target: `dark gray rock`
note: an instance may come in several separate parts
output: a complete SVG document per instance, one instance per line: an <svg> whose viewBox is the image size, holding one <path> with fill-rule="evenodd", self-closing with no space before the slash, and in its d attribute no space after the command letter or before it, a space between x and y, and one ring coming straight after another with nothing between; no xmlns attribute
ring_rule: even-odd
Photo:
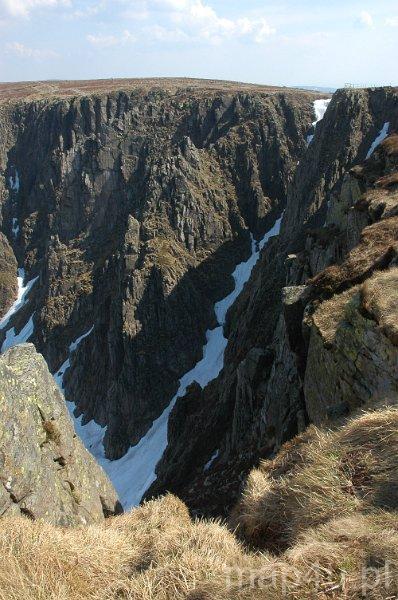
<svg viewBox="0 0 398 600"><path fill-rule="evenodd" d="M384 122L390 121L390 132L398 131L398 93L394 88L372 90L340 91L334 96L324 119L319 125L313 142L301 160L288 191L288 200L280 236L267 247L248 284L230 312L226 329L229 339L223 373L201 394L202 412L196 409L199 432L207 449L211 430L220 450L218 460L206 474L206 485L203 485L203 464L196 466L189 480L175 489L196 514L225 515L239 494L245 474L260 458L273 456L284 442L303 430L310 420L328 420L347 397L351 411L366 401L370 404L379 402L383 385L388 397L395 394L394 351L384 352L392 343L379 331L378 344L385 363L377 377L373 368L363 359L355 380L355 359L368 345L361 335L354 336L347 351L327 348L322 341L316 346L316 332L313 328L312 315L323 298L365 280L376 269L387 268L395 263L398 230L392 220L396 204L396 143L392 140L377 151L365 167L351 171L354 166L361 164ZM184 429L179 436L170 431L169 444L164 460L158 466L158 479L148 494L159 494L175 484L166 467L166 456L178 454L178 449L191 447ZM251 354L260 350L273 357L270 363L259 369L253 382ZM213 427L215 409L224 413L224 430L220 436L219 426ZM367 231L365 227L381 218L385 219L380 228ZM344 385L339 383L339 375L345 376ZM319 281L308 281L319 273ZM348 332L341 338L351 340ZM173 411L179 412L179 400ZM365 230L365 242L360 241ZM351 346L355 349L349 359Z"/></svg>
<svg viewBox="0 0 398 600"><path fill-rule="evenodd" d="M4 234L0 233L0 318L4 316L7 311L11 306L16 298L17 294L17 262L12 249L7 239Z"/></svg>
<svg viewBox="0 0 398 600"><path fill-rule="evenodd" d="M108 456L117 458L142 437L172 398L179 378L199 360L207 329L215 325L213 305L231 290L233 268L249 254L249 230L259 237L283 208L296 164L304 152L307 127L312 118L314 94L239 86L230 91L206 85L190 87L185 86L145 89L134 85L130 90L80 96L16 102L0 115L0 128L8 132L1 151L4 197L3 211L4 229L9 234L15 209L22 230L13 245L30 276L40 273L40 281L28 306L34 317L35 332L32 339L54 372L65 360L69 344L96 324L92 335L87 337L76 352L65 380L67 398L75 400L86 421L92 418L107 428L105 443ZM8 177L17 170L21 184L16 198L8 187Z"/></svg>

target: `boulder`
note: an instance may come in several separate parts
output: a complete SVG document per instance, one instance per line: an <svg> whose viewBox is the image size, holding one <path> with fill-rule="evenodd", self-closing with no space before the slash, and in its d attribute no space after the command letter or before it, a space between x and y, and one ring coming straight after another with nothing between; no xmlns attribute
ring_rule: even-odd
<svg viewBox="0 0 398 600"><path fill-rule="evenodd" d="M62 394L51 375L43 358L31 344L24 344L7 350L0 358L0 515L23 514L33 519L41 518L53 524L68 526L102 521L105 517L122 511L117 496L106 475L77 437Z"/></svg>

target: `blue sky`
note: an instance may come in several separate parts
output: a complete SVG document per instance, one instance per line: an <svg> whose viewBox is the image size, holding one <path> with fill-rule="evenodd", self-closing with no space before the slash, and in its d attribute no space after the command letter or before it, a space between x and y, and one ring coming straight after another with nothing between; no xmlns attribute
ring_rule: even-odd
<svg viewBox="0 0 398 600"><path fill-rule="evenodd" d="M398 0L353 1L349 0L121 0L0 0L0 81L123 77L186 76L236 80L270 84L340 86L347 82L361 84L398 84Z"/></svg>

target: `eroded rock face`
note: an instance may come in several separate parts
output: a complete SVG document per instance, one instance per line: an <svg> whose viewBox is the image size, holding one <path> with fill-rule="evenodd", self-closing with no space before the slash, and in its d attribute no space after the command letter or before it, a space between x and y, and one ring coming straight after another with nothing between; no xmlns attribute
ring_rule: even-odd
<svg viewBox="0 0 398 600"><path fill-rule="evenodd" d="M339 300L328 314L334 313L336 335L332 343L326 341L317 323L325 302L334 294L352 293L378 271L392 269L397 261L397 166L398 90L391 89L342 91L335 94L324 119L319 124L314 140L301 160L289 189L287 207L279 238L268 245L247 286L230 312L226 329L229 341L224 370L218 379L201 392L202 412L195 406L202 451L198 453L199 440L191 441L188 432L178 435L172 426L169 431L169 446L163 460L158 466L158 479L147 495L159 494L166 489L177 492L197 514L226 515L238 494L249 465L276 452L282 443L303 430L309 422L336 419L361 406L398 401L396 347L385 332L390 326L379 324L381 310L369 311L355 295L357 304ZM167 463L174 456L176 461L180 450L193 468L188 482L173 478ZM390 137L363 163L370 146L386 122L390 123ZM175 406L170 422L178 422L186 406L183 399ZM219 453L209 469L204 467L216 448ZM221 408L224 418L213 416Z"/></svg>
<svg viewBox="0 0 398 600"><path fill-rule="evenodd" d="M11 306L17 295L17 262L12 249L7 239L4 234L0 233L0 318L4 316L7 311Z"/></svg>
<svg viewBox="0 0 398 600"><path fill-rule="evenodd" d="M148 495L171 491L178 493L196 513L224 515L235 500L245 476L259 458L272 456L284 442L305 428L309 421L338 418L384 390L396 391L394 342L387 335L390 325L380 324L380 309L359 299L349 318L339 311L346 304L337 302L337 337L329 344L317 319L334 293L340 296L364 285L375 273L393 268L397 261L397 137L391 134L370 160L363 163L370 146L386 122L390 122L390 134L398 130L398 95L394 88L337 92L308 149L305 142L315 96L298 92L165 88L156 87L18 104L6 110L8 150L0 145L4 229L9 233L16 208L20 230L13 248L31 275L41 274L21 321L35 310L35 342L54 371L65 360L69 343L90 330L71 358L71 369L65 374L66 395L77 402L79 412L107 427L105 443L108 457L117 458L146 433L175 393L178 379L200 359L206 329L215 326L213 304L230 290L232 268L249 254L249 229L259 238L286 206L280 237L269 242L245 289L228 314L225 332L228 341L223 372L203 390L194 384L176 404L169 420L169 445L157 469L158 478ZM365 357L359 349L363 336L374 336L368 347L385 366L388 380L369 385ZM354 355L362 361L358 385L368 393L354 394ZM19 172L20 189L11 194L6 183ZM344 373L352 399L339 389L337 378ZM354 328L350 338L343 333L345 328ZM324 403L323 390L333 389Z"/></svg>
<svg viewBox="0 0 398 600"><path fill-rule="evenodd" d="M349 413L356 409L363 408L382 403L396 403L398 399L398 349L385 334L373 316L365 313L361 296L363 292L361 286L357 286L321 304L314 315L313 320L304 385L306 405L311 422L321 423ZM392 290L394 305L398 300L398 292Z"/></svg>
<svg viewBox="0 0 398 600"><path fill-rule="evenodd" d="M35 519L41 518L54 524L69 526L101 521L105 517L121 511L115 491L104 473L77 437L62 395L55 383L42 356L37 354L33 345L25 344L6 351L0 358L0 514L21 513Z"/></svg>
<svg viewBox="0 0 398 600"><path fill-rule="evenodd" d="M21 226L13 247L30 276L41 274L29 305L30 315L34 312L35 333L32 339L54 372L65 360L70 343L94 326L75 354L65 380L66 398L74 400L87 421L93 418L107 429L105 444L108 457L118 458L145 434L173 397L180 377L200 359L206 330L215 325L214 302L225 296L232 287L231 272L249 253L249 230L258 238L282 211L296 164L304 152L307 130L312 117L314 94L302 92L217 86L197 86L146 87L132 86L131 90L19 103L5 111L8 150L0 154L3 175L3 220L10 237L13 218ZM20 185L18 192L10 190L7 182L18 173Z"/></svg>

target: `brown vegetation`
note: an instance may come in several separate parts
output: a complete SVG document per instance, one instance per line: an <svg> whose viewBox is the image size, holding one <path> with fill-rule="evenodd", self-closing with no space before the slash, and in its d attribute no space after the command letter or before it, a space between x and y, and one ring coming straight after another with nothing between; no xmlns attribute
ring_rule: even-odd
<svg viewBox="0 0 398 600"><path fill-rule="evenodd" d="M274 474L280 459L262 464L260 468L251 473L243 498L235 511L232 523L237 526L242 538L252 546L275 550L283 550L295 543L303 532L311 528L322 525L335 518L362 513L376 512L381 508L392 510L398 506L398 462L396 458L398 447L398 410L391 408L365 414L359 418L353 420L337 431L325 432L315 428L308 430L309 444L303 445L302 438L298 438L296 451L290 450L285 456L285 473L281 476Z"/></svg>
<svg viewBox="0 0 398 600"><path fill-rule="evenodd" d="M387 188L398 185L398 172L394 172L394 173L384 176L377 180L375 184L377 188Z"/></svg>
<svg viewBox="0 0 398 600"><path fill-rule="evenodd" d="M367 211L373 223L383 218L387 218L398 215L398 194L397 190L381 189L376 190L371 190L361 197L355 207L356 210L361 211Z"/></svg>
<svg viewBox="0 0 398 600"><path fill-rule="evenodd" d="M235 511L232 524L252 550L245 549L234 534L221 524L209 521L192 522L184 504L173 496L150 502L127 514L110 519L104 524L68 529L22 518L5 517L0 530L0 554L3 560L0 575L0 600L249 600L306 599L358 599L364 597L378 600L396 597L398 564L398 409L385 408L359 416L334 432L325 432L313 427L286 445L274 460L265 462L251 474L244 497ZM258 548L280 554L258 553Z"/></svg>
<svg viewBox="0 0 398 600"><path fill-rule="evenodd" d="M362 302L363 306L372 316L378 323L387 337L392 341L394 345L398 345L398 267L394 267L387 271L375 274L364 283L362 290Z"/></svg>
<svg viewBox="0 0 398 600"><path fill-rule="evenodd" d="M12 249L8 241L4 235L0 233L0 318L4 315L11 306L17 295L17 263Z"/></svg>
<svg viewBox="0 0 398 600"><path fill-rule="evenodd" d="M0 272L0 318L4 315L11 306L13 302L17 295L17 279L15 273L7 272Z"/></svg>
<svg viewBox="0 0 398 600"><path fill-rule="evenodd" d="M394 134L386 138L382 144L383 149L387 155L388 156L396 156L398 153L398 134Z"/></svg>
<svg viewBox="0 0 398 600"><path fill-rule="evenodd" d="M348 255L345 261L340 265L334 265L324 270L309 281L313 287L317 296L322 295L328 296L342 291L354 285L363 281L374 271L386 268L397 254L398 250L398 217L392 217L376 223L365 228L362 233L360 243Z"/></svg>
<svg viewBox="0 0 398 600"><path fill-rule="evenodd" d="M195 92L204 93L218 91L222 93L227 93L239 91L246 92L272 93L287 92L297 93L299 90L292 88L260 85L230 81L209 80L186 78L136 78L132 79L114 79L92 80L23 82L7 83L0 83L0 103L19 100L32 100L51 97L64 97L81 96L96 93L108 93L122 91L140 90L146 92L156 90L165 90L169 92L178 92L182 90L189 90L191 94ZM301 93L318 98L326 95L302 89Z"/></svg>
<svg viewBox="0 0 398 600"><path fill-rule="evenodd" d="M332 344L339 329L344 321L348 320L353 309L355 310L357 305L357 298L360 290L360 286L354 286L354 287L339 294L336 294L329 299L321 303L321 304L315 312L313 316L313 321L321 335L325 343Z"/></svg>

